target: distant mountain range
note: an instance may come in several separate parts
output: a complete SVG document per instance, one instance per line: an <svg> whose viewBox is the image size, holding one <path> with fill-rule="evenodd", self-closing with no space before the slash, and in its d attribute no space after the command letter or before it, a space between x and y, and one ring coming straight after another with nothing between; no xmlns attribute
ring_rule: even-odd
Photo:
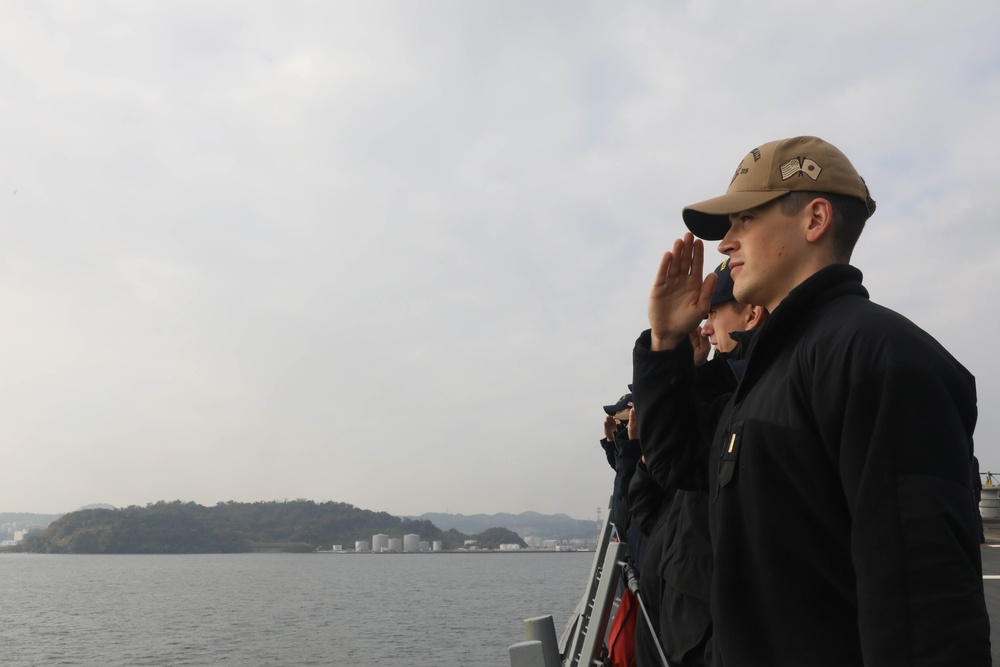
<svg viewBox="0 0 1000 667"><path fill-rule="evenodd" d="M19 513L7 512L9 513L0 513L0 543L12 540L22 531L40 530L45 528L61 516L57 514Z"/></svg>
<svg viewBox="0 0 1000 667"><path fill-rule="evenodd" d="M34 528L45 527L64 515L63 513L57 514L28 513L19 512L0 512L0 525L13 524L18 524L19 527L30 528ZM91 509L115 509L114 506L104 503L88 504L80 508L76 511Z"/></svg>
<svg viewBox="0 0 1000 667"><path fill-rule="evenodd" d="M513 531L523 538L533 536L545 539L591 539L597 537L598 529L596 520L577 520L565 514L546 515L535 512L524 512L519 514L502 513L496 514L475 514L471 515L438 513L426 513L410 518L429 521L443 530L455 529L464 533L477 533L492 527L503 527Z"/></svg>
<svg viewBox="0 0 1000 667"><path fill-rule="evenodd" d="M9 524L17 524L24 527L43 527L48 525L63 515L61 514L18 513L0 513L0 525Z"/></svg>

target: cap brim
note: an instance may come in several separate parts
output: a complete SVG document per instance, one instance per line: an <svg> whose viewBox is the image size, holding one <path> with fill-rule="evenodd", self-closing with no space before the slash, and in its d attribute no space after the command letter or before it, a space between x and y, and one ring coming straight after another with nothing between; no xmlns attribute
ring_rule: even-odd
<svg viewBox="0 0 1000 667"><path fill-rule="evenodd" d="M789 190L748 191L728 193L724 195L685 207L682 211L682 217L687 227L696 237L706 240L721 240L729 230L730 224L728 216L733 213L750 209L760 206L787 194Z"/></svg>
<svg viewBox="0 0 1000 667"><path fill-rule="evenodd" d="M713 296L710 302L710 306L714 308L715 307L721 305L730 301L734 301L735 297L731 296L719 295L713 295Z"/></svg>

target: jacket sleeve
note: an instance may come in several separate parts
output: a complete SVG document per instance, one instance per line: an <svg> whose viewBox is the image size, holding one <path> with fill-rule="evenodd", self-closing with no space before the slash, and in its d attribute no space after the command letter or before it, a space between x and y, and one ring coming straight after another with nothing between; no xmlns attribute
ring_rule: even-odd
<svg viewBox="0 0 1000 667"><path fill-rule="evenodd" d="M617 456L614 443L610 442L606 437L600 439L600 444L606 455L607 460L610 466L613 470L617 470Z"/></svg>
<svg viewBox="0 0 1000 667"><path fill-rule="evenodd" d="M922 331L916 330L901 335L898 327L889 339L866 343L857 339L833 346L817 356L813 387L813 409L829 456L836 466L851 519L850 553L857 579L858 621L865 664L943 665L990 665L989 621L984 598L976 512L971 486L972 434L976 419L974 378Z"/></svg>
<svg viewBox="0 0 1000 667"><path fill-rule="evenodd" d="M665 504L671 496L653 479L645 465L640 462L637 466L628 488L628 500L631 507L632 519L639 522L640 529L647 535L651 535Z"/></svg>
<svg viewBox="0 0 1000 667"><path fill-rule="evenodd" d="M637 340L633 354L633 400L639 425L640 440L647 472L662 488L671 492L678 489L699 490L706 488L708 451L706 433L712 431L717 420L706 405L695 397L695 371L693 363L693 349L686 339L674 350L652 352L650 348L650 333L647 329Z"/></svg>

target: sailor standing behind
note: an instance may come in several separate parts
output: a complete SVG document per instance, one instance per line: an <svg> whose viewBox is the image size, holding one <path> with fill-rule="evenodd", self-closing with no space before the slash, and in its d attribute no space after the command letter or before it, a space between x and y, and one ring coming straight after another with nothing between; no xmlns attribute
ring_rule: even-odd
<svg viewBox="0 0 1000 667"><path fill-rule="evenodd" d="M641 451L637 436L631 437L628 428L630 411L632 404L632 395L628 393L620 397L616 403L604 406L606 416L604 426L605 436L600 442L606 454L609 465L616 471L610 510L612 522L616 528L618 539L626 544L626 553L638 573L645 551L647 536L643 534L637 522L631 521L631 513L627 497L629 486L641 455Z"/></svg>
<svg viewBox="0 0 1000 667"><path fill-rule="evenodd" d="M697 420L705 450L718 421L722 403L736 387L747 347L741 343L740 333L757 328L767 315L763 308L737 302L732 291L733 284L727 259L714 270L717 277L705 325L691 334L695 366L695 384L700 404L694 415L687 411L666 409L648 419L638 418L638 429L643 454L628 493L634 519L650 535L639 591L654 626L659 629L657 638L672 666L701 667L712 663L712 621L710 609L710 588L712 573L712 552L709 532L706 476L703 471L685 476L680 474L682 466L674 466L672 456L688 449L686 443L675 442L678 434L687 434L687 429L671 427L678 420ZM662 665L652 637L645 623L636 623L636 654L638 667ZM708 342L717 350L711 361L705 362ZM643 381L646 393L657 392L657 387ZM643 403L660 405L654 393ZM637 421L633 413L630 427Z"/></svg>

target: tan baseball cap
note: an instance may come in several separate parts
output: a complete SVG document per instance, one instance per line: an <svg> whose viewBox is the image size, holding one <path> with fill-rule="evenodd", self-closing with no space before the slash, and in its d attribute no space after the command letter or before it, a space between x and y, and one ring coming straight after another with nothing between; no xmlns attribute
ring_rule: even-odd
<svg viewBox="0 0 1000 667"><path fill-rule="evenodd" d="M683 219L689 230L698 237L707 240L721 240L730 228L728 215L763 205L793 191L811 191L855 197L865 202L870 216L875 212L875 202L871 197L865 183L848 159L839 149L818 137L802 136L767 143L750 151L737 168L727 191L724 195L685 207L682 212Z"/></svg>

